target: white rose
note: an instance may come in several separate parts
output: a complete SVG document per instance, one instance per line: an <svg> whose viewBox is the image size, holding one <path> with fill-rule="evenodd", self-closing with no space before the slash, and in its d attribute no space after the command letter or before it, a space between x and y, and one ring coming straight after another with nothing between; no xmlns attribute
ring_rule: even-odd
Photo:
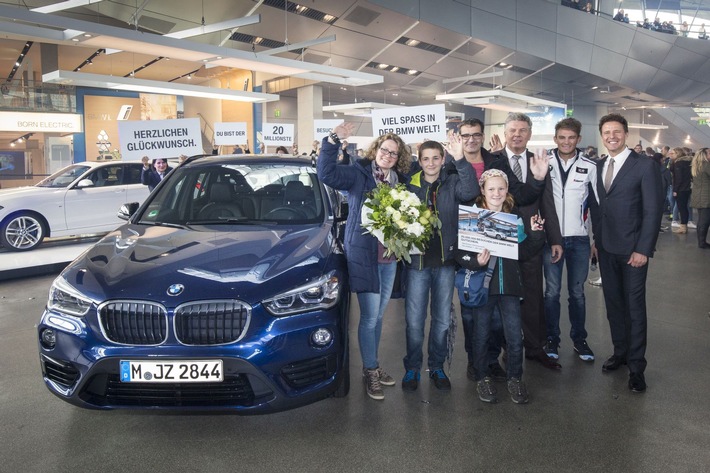
<svg viewBox="0 0 710 473"><path fill-rule="evenodd" d="M420 223L416 222L415 222L408 225L407 226L406 230L408 233L413 235L417 237L421 236L424 230L424 228Z"/></svg>

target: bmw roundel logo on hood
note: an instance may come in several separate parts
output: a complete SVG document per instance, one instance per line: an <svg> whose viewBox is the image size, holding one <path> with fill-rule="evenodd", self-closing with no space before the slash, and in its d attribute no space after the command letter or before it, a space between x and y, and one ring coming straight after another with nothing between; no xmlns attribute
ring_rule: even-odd
<svg viewBox="0 0 710 473"><path fill-rule="evenodd" d="M167 294L170 296L176 296L182 293L184 289L184 285L180 284L173 284L169 286L167 290Z"/></svg>

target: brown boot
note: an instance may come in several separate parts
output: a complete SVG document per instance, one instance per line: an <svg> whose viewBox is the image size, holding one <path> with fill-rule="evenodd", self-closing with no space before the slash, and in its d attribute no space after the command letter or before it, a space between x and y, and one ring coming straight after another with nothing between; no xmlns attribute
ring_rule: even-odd
<svg viewBox="0 0 710 473"><path fill-rule="evenodd" d="M687 224L680 224L678 228L674 229L673 232L677 234L686 234L687 232Z"/></svg>

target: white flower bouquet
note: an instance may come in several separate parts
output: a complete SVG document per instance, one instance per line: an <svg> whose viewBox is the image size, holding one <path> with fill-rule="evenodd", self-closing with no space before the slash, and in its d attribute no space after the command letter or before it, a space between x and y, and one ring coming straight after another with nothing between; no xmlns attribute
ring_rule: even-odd
<svg viewBox="0 0 710 473"><path fill-rule="evenodd" d="M397 260L405 260L411 262L410 254L418 254L423 252L434 230L441 227L441 223L436 213L431 211L414 193L407 191L403 184L398 184L394 189L385 184L381 184L372 191L365 200L361 214L361 223L366 233L370 233L378 239L386 249L385 256L394 255Z"/></svg>

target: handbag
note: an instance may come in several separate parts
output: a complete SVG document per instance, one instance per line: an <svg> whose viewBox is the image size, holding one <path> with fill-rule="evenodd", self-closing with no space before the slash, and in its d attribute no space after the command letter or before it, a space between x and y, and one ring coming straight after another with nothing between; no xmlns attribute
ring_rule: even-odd
<svg viewBox="0 0 710 473"><path fill-rule="evenodd" d="M489 288L497 258L496 256L491 256L488 265L485 269L472 270L464 268L458 270L455 277L455 285L457 289L460 301L463 306L470 308L482 307L487 303Z"/></svg>

